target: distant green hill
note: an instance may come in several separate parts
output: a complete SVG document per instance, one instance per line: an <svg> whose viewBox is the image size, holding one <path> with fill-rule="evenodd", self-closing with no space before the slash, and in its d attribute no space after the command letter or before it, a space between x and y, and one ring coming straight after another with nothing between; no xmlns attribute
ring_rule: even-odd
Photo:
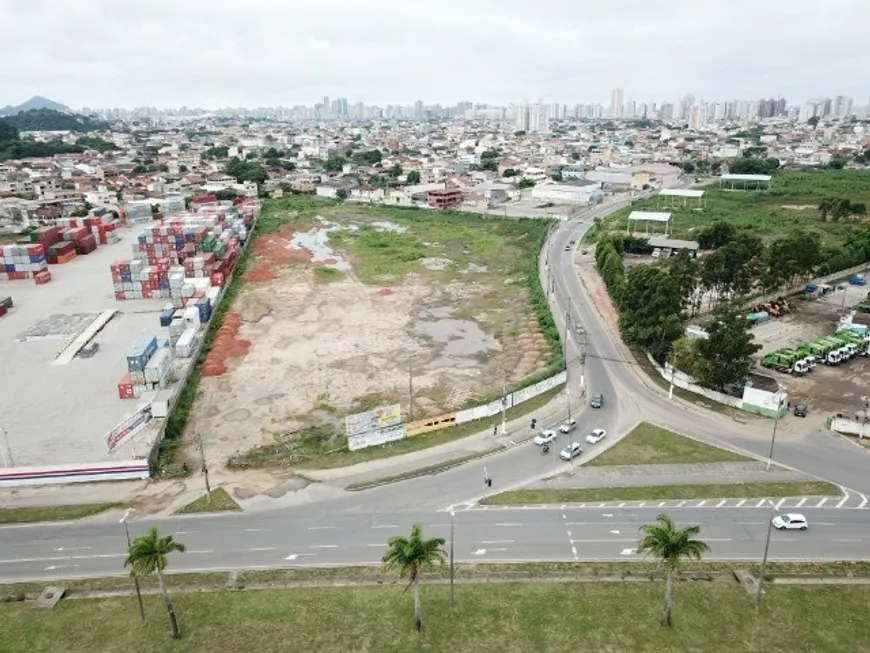
<svg viewBox="0 0 870 653"><path fill-rule="evenodd" d="M75 114L68 114L49 109L33 109L5 117L4 121L13 126L20 132L29 131L64 131L79 132L107 130L109 125L102 121L94 120L88 117Z"/></svg>
<svg viewBox="0 0 870 653"><path fill-rule="evenodd" d="M49 109L64 113L72 113L71 109L65 105L41 96L34 96L22 104L15 106L6 106L0 109L0 117L14 115L34 109Z"/></svg>

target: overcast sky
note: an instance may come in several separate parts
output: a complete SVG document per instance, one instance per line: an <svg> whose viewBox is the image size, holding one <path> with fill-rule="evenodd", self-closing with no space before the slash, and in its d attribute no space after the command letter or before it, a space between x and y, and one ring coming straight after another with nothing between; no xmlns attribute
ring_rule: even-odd
<svg viewBox="0 0 870 653"><path fill-rule="evenodd" d="M783 96L793 105L817 95L851 95L857 104L866 104L870 93L869 0L547 0L307 0L0 0L0 105L16 104L38 94L74 107L283 106L314 103L327 96L378 104L479 102L502 103L541 98L548 102L609 102L612 87L623 87L625 101L672 101L687 91L707 100Z"/></svg>

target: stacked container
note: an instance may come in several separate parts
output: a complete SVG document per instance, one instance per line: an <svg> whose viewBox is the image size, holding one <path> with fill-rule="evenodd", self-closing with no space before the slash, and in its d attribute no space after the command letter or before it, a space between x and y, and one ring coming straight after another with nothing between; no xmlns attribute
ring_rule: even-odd
<svg viewBox="0 0 870 653"><path fill-rule="evenodd" d="M174 372L174 359L172 349L167 347L159 348L156 337L151 336L138 341L127 355L127 363L128 371L118 384L119 398L140 398L144 393L164 389L172 380Z"/></svg>
<svg viewBox="0 0 870 653"><path fill-rule="evenodd" d="M48 249L46 258L48 263L53 264L62 264L67 263L76 257L76 243L69 241L61 241L51 245Z"/></svg>
<svg viewBox="0 0 870 653"><path fill-rule="evenodd" d="M4 316L13 306L13 302L12 297L2 297L0 300L0 317Z"/></svg>
<svg viewBox="0 0 870 653"><path fill-rule="evenodd" d="M13 280L36 279L37 283L45 283L43 275L37 278L40 273L47 272L47 260L43 244L36 243L34 244L0 246L0 280ZM47 278L50 280L50 273Z"/></svg>

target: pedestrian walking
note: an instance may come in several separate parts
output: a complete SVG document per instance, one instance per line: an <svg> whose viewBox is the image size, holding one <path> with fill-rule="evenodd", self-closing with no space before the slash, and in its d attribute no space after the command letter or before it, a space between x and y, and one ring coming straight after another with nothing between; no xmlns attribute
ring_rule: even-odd
<svg viewBox="0 0 870 653"><path fill-rule="evenodd" d="M493 428L493 436L495 436L497 435L497 431L498 429L497 425L494 425Z"/></svg>

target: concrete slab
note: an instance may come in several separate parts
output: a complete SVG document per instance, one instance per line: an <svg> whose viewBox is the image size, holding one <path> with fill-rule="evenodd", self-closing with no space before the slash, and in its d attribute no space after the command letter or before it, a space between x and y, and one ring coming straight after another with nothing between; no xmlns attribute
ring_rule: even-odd
<svg viewBox="0 0 870 653"><path fill-rule="evenodd" d="M126 371L126 352L141 336L165 334L157 316L166 300L115 301L109 266L113 261L130 258L131 248L142 227L119 229L120 243L103 246L90 255L78 257L68 264L51 266L52 281L40 287L31 281L0 281L0 295L12 295L16 306L0 320L0 424L5 430L17 466L70 464L111 461L104 440L106 433L136 409L137 400L120 400L115 386ZM73 358L66 365L55 365L58 355L102 315L118 310L93 337L100 347L96 355L89 359ZM131 448L126 446L115 456L121 459L131 459Z"/></svg>

